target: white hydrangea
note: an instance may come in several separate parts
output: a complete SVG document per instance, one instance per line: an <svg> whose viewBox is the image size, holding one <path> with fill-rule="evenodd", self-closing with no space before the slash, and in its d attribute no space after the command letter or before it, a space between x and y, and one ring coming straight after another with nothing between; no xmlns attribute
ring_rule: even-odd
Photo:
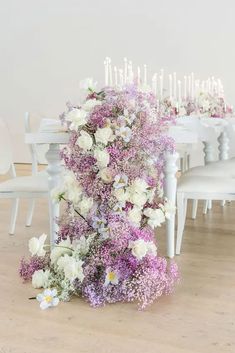
<svg viewBox="0 0 235 353"><path fill-rule="evenodd" d="M32 286L35 288L46 288L48 287L50 271L49 270L45 270L45 271L41 269L42 270L35 271L32 277Z"/></svg>
<svg viewBox="0 0 235 353"><path fill-rule="evenodd" d="M109 163L110 157L108 151L105 149L102 150L97 148L94 151L94 157L96 158L99 169L106 168Z"/></svg>
<svg viewBox="0 0 235 353"><path fill-rule="evenodd" d="M93 144L93 141L91 136L86 131L82 130L80 133L80 135L77 140L76 143L79 147L85 151L87 151L91 149Z"/></svg>
<svg viewBox="0 0 235 353"><path fill-rule="evenodd" d="M69 238L65 239L67 240L62 240L59 244L54 246L52 250L50 255L51 263L53 264L57 263L57 260L62 256L65 254L71 255L73 251L73 248L71 242Z"/></svg>

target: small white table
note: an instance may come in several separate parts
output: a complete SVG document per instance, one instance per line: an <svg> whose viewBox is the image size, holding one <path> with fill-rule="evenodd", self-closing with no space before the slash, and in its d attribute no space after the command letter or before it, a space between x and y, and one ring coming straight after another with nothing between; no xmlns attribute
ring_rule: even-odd
<svg viewBox="0 0 235 353"><path fill-rule="evenodd" d="M49 148L46 154L46 158L48 163L47 172L48 172L49 192L49 208L50 230L50 242L52 247L56 239L56 235L58 228L56 223L56 219L59 215L59 205L52 202L50 195L51 190L58 185L60 177L61 171L60 149L60 145L68 143L69 139L69 133L61 132L50 133L42 132L36 133L25 133L25 144L48 144Z"/></svg>

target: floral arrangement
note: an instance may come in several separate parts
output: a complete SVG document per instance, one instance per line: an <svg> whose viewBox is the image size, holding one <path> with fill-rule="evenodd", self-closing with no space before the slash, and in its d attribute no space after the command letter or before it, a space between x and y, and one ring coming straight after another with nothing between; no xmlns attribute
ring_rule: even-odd
<svg viewBox="0 0 235 353"><path fill-rule="evenodd" d="M207 92L201 92L196 99L189 99L183 100L180 104L176 103L171 105L176 108L176 114L179 116L188 116L193 115L204 116L214 118L224 118L229 115L233 114L233 108L225 103L225 99L217 94L211 94Z"/></svg>
<svg viewBox="0 0 235 353"><path fill-rule="evenodd" d="M71 135L69 143L60 154L66 169L62 184L52 191L52 196L55 202L65 202L66 210L58 221L59 225L58 239L54 247L49 252L49 246L45 245L46 234L30 239L29 248L32 256L29 260L21 259L20 274L24 280L31 280L34 288L45 288L44 292L36 296L42 309L57 305L59 301L68 301L74 295L83 297L94 307L117 302L138 302L140 309L144 308L162 295L171 293L179 277L177 266L174 262L167 263L165 258L158 256L154 230L175 212L174 207L163 198L163 182L164 152L174 150L174 141L165 134L170 116L162 115L156 104L156 97L150 92L139 91L134 83L121 89L106 88L99 92L94 91L91 80L86 83L88 94L83 104L76 106L68 105L68 109L61 117L62 123L67 125Z"/></svg>

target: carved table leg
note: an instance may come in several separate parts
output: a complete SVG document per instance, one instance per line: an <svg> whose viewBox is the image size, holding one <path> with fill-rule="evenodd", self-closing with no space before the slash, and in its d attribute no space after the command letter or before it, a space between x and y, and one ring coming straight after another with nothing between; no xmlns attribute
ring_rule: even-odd
<svg viewBox="0 0 235 353"><path fill-rule="evenodd" d="M50 195L51 190L58 185L60 179L61 169L61 163L59 154L60 150L58 144L51 144L50 143L48 152L46 154L46 158L48 162L47 173L48 171L49 193L49 206L50 228L50 243L52 247L54 245L57 235L58 227L56 223L56 219L59 215L59 205L52 202Z"/></svg>

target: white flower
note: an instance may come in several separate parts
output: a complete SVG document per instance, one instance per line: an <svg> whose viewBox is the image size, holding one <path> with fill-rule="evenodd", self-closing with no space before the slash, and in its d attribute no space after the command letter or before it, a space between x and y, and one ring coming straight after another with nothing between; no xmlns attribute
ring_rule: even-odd
<svg viewBox="0 0 235 353"><path fill-rule="evenodd" d="M116 130L116 135L122 137L122 138L125 142L129 142L131 138L132 132L130 128L129 127L121 126L120 128Z"/></svg>
<svg viewBox="0 0 235 353"><path fill-rule="evenodd" d="M32 277L32 286L35 288L46 288L48 285L48 280L50 272L49 270L37 270L39 271L35 271Z"/></svg>
<svg viewBox="0 0 235 353"><path fill-rule="evenodd" d="M93 205L93 199L89 197L83 197L83 198L79 204L78 207L79 205L79 210L82 216L86 217Z"/></svg>
<svg viewBox="0 0 235 353"><path fill-rule="evenodd" d="M29 246L29 250L31 253L33 257L35 255L40 256L45 256L46 252L44 249L44 244L46 240L47 236L47 235L43 233L39 238L34 237L30 239L28 244Z"/></svg>
<svg viewBox="0 0 235 353"><path fill-rule="evenodd" d="M146 242L146 241L142 239L137 239L139 240L131 241L129 243L129 247L132 251L133 256L134 256L139 260L140 260L146 256L148 254L150 254L156 256L157 254L157 250L156 246L152 241L150 242Z"/></svg>
<svg viewBox="0 0 235 353"><path fill-rule="evenodd" d="M100 170L101 169L107 167L107 166L109 162L110 158L109 154L106 149L102 150L98 149L95 149L94 152L94 157L96 158L97 162L97 164Z"/></svg>
<svg viewBox="0 0 235 353"><path fill-rule="evenodd" d="M124 174L119 174L115 176L114 181L113 187L116 189L122 188L126 186L127 186L128 182L128 176Z"/></svg>
<svg viewBox="0 0 235 353"><path fill-rule="evenodd" d="M75 253L79 253L79 255L85 255L87 254L89 250L90 244L94 238L94 236L97 234L95 233L94 233L86 237L83 234L79 239L75 244L75 245L74 249Z"/></svg>
<svg viewBox="0 0 235 353"><path fill-rule="evenodd" d="M117 199L120 202L124 202L128 200L129 196L129 195L128 191L126 191L122 188L121 188L114 190L113 195L114 193L114 195Z"/></svg>
<svg viewBox="0 0 235 353"><path fill-rule="evenodd" d="M114 271L110 268L106 270L106 274L105 281L104 285L106 286L110 284L117 285L119 281L118 275L116 271Z"/></svg>
<svg viewBox="0 0 235 353"><path fill-rule="evenodd" d="M66 114L65 119L67 121L71 122L70 126L70 130L75 130L77 131L81 125L82 126L85 125L87 122L87 113L85 110L81 109L74 108Z"/></svg>
<svg viewBox="0 0 235 353"><path fill-rule="evenodd" d="M89 89L93 91L94 91L97 85L97 82L94 82L93 78L87 78L81 81L80 82L80 88L83 89L87 90Z"/></svg>
<svg viewBox="0 0 235 353"><path fill-rule="evenodd" d="M156 190L156 188L154 188L150 189L147 193L148 200L151 204L153 201L155 196Z"/></svg>
<svg viewBox="0 0 235 353"><path fill-rule="evenodd" d="M129 210L128 214L128 218L129 218L131 222L137 226L139 226L141 221L142 215L141 209L139 207L135 206L130 210Z"/></svg>
<svg viewBox="0 0 235 353"><path fill-rule="evenodd" d="M93 142L92 138L86 131L82 130L80 133L80 135L77 140L76 143L79 147L86 151L91 149L91 148L93 144Z"/></svg>
<svg viewBox="0 0 235 353"><path fill-rule="evenodd" d="M130 241L129 244L129 248L133 251L131 251L133 255L134 256L139 260L140 260L144 257L145 257L148 251L147 241L146 243L143 239L139 239L135 241Z"/></svg>
<svg viewBox="0 0 235 353"><path fill-rule="evenodd" d="M72 245L69 238L65 239L67 240L62 240L59 244L54 246L52 250L50 255L51 263L54 264L56 263L59 258L65 254L72 254Z"/></svg>
<svg viewBox="0 0 235 353"><path fill-rule="evenodd" d="M76 206L81 199L82 191L82 189L80 185L72 185L68 187L66 193L66 198L70 201Z"/></svg>
<svg viewBox="0 0 235 353"><path fill-rule="evenodd" d="M82 106L82 107L86 112L90 112L95 106L103 104L102 103L102 102L98 100L94 99L88 99Z"/></svg>
<svg viewBox="0 0 235 353"><path fill-rule="evenodd" d="M50 196L51 194L51 198L53 202L54 203L59 203L61 201L61 197L64 195L65 191L65 190L64 186L60 186L53 188L51 191Z"/></svg>
<svg viewBox="0 0 235 353"><path fill-rule="evenodd" d="M166 219L171 219L171 217L175 214L176 208L172 201L168 200L170 201L165 202L163 206L162 204L161 207L163 211L165 214Z"/></svg>
<svg viewBox="0 0 235 353"><path fill-rule="evenodd" d="M64 271L65 277L71 281L71 282L75 280L75 279L79 279L82 282L84 278L83 270L82 265L83 265L83 261L75 259L74 257L70 256L67 254L66 254L58 260L57 264L59 269Z"/></svg>
<svg viewBox="0 0 235 353"><path fill-rule="evenodd" d="M104 169L100 170L99 175L102 180L106 183L111 183L113 179L112 174L109 168L102 168Z"/></svg>
<svg viewBox="0 0 235 353"><path fill-rule="evenodd" d="M147 242L148 253L151 254L155 256L157 255L157 248L153 241L149 241L151 242Z"/></svg>
<svg viewBox="0 0 235 353"><path fill-rule="evenodd" d="M138 178L134 180L131 186L131 188L134 192L141 193L147 192L147 190L149 187L149 186L146 181L140 178Z"/></svg>
<svg viewBox="0 0 235 353"><path fill-rule="evenodd" d="M122 213L123 209L124 208L125 208L126 203L124 202L120 202L116 204L113 208L114 212L119 213L119 214Z"/></svg>
<svg viewBox="0 0 235 353"><path fill-rule="evenodd" d="M108 142L113 140L113 132L111 128L109 127L105 127L103 128L98 128L96 132L95 133L95 137L96 143L101 143L105 145L105 147L108 143Z"/></svg>
<svg viewBox="0 0 235 353"><path fill-rule="evenodd" d="M147 223L148 223L151 228L154 229L154 228L159 226L160 228L161 224L165 221L165 216L162 210L160 209L156 209L148 208L144 210L144 215L149 218Z"/></svg>
<svg viewBox="0 0 235 353"><path fill-rule="evenodd" d="M186 111L185 107L181 106L179 108L178 115L181 116L186 116L187 115L187 111Z"/></svg>
<svg viewBox="0 0 235 353"><path fill-rule="evenodd" d="M46 308L57 306L59 302L59 298L57 296L57 290L55 289L47 289L42 293L38 294L36 298L40 303L40 308L43 310L48 309Z"/></svg>
<svg viewBox="0 0 235 353"><path fill-rule="evenodd" d="M145 206L143 205L147 202L147 198L148 199L146 194L144 193L134 193L132 194L131 194L129 198L130 202L137 206L141 207Z"/></svg>

